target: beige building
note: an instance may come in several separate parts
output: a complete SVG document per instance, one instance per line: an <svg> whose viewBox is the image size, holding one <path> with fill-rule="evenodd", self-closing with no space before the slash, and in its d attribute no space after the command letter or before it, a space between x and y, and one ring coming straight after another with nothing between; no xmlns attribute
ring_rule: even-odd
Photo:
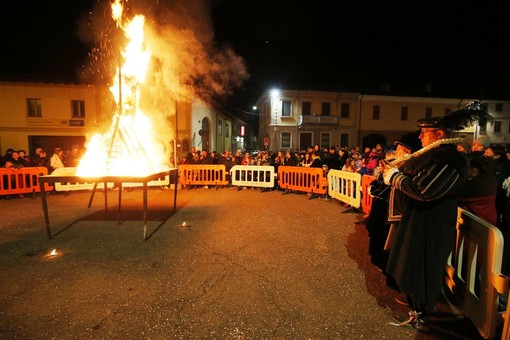
<svg viewBox="0 0 510 340"><path fill-rule="evenodd" d="M356 93L289 90L271 90L266 92L256 101L259 112L259 136L262 148L273 149L296 149L303 150L308 146L318 144L323 148L334 145L349 146L374 147L377 143L389 145L406 133L417 130L417 121L422 118L441 116L469 104L473 99L414 97L367 95ZM477 125L459 132L470 141L482 135L487 135L493 144L510 144L510 101L498 101L488 100L483 102L488 105L489 110L495 118L495 123L481 127Z"/></svg>
<svg viewBox="0 0 510 340"><path fill-rule="evenodd" d="M3 154L8 148L21 149L31 152L37 147L44 147L48 154L52 155L54 147L60 147L69 149L74 146L83 147L87 132L96 129L106 118L103 113L112 110L111 102L104 102L105 95L105 89L95 86L88 85L12 82L0 82L0 148Z"/></svg>
<svg viewBox="0 0 510 340"><path fill-rule="evenodd" d="M42 147L50 156L55 148L59 147L66 151L75 146L82 150L86 147L87 138L93 134L111 126L115 105L109 89L104 86L76 84L25 82L5 82L0 82L0 151L2 155L10 148L26 150L30 155L38 147ZM165 114L161 114L158 121L153 121L154 125L164 126L169 133L164 137L168 140L167 150L174 151L173 142L177 136L177 150L180 157L192 148L214 150L221 152L227 149L243 148L243 145L239 143L241 128L245 123L229 114L208 106L197 99L187 103L178 103Z"/></svg>

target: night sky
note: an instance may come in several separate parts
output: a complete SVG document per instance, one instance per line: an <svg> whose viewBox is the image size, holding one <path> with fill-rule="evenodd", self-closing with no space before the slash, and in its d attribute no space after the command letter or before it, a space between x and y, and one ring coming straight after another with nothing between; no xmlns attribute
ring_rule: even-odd
<svg viewBox="0 0 510 340"><path fill-rule="evenodd" d="M391 84L392 94L423 96L424 83L432 84L432 96L462 97L486 99L510 99L510 57L507 51L510 38L510 1L370 1L342 1L238 0L215 0L209 3L210 17L216 46L229 46L244 59L250 77L229 99L230 108L248 110L262 92L272 87L379 93L384 83ZM16 75L76 75L92 47L83 37L83 26L98 0L52 0L38 1L2 0L0 4L2 46L0 76L4 78ZM152 0L160 5L164 3L174 6L178 1ZM182 6L194 2L190 0L178 4ZM191 8L185 12L194 17Z"/></svg>

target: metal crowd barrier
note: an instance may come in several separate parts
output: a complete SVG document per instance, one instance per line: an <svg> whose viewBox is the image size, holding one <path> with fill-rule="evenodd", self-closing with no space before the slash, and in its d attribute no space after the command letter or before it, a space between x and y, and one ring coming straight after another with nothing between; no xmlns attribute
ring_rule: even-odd
<svg viewBox="0 0 510 340"><path fill-rule="evenodd" d="M231 178L231 184L237 186L248 187L252 187L273 188L275 180L275 172L273 166L256 166L236 165L231 168L230 172Z"/></svg>
<svg viewBox="0 0 510 340"><path fill-rule="evenodd" d="M508 294L508 277L501 274L501 270L504 242L501 231L489 223L462 208L458 208L457 233L457 238L454 250L449 258L446 271L445 281L450 290L456 298L456 304L462 311L463 315L473 322L482 337L490 340L496 336L499 298L499 294ZM502 339L509 339L509 332L510 312L507 308Z"/></svg>
<svg viewBox="0 0 510 340"><path fill-rule="evenodd" d="M28 193L40 192L40 188L38 180L39 176L47 175L48 171L46 167L24 167L22 168L0 168L0 196L5 195L27 194ZM46 183L45 190L51 191L54 188Z"/></svg>
<svg viewBox="0 0 510 340"><path fill-rule="evenodd" d="M340 200L340 201L350 205L355 208L360 208L362 190L361 181L362 175L358 173L333 169L328 172L328 192L331 197Z"/></svg>
<svg viewBox="0 0 510 340"><path fill-rule="evenodd" d="M225 165L221 164L217 165L213 164L184 164L179 166L179 183L182 185L228 185L227 174Z"/></svg>
<svg viewBox="0 0 510 340"><path fill-rule="evenodd" d="M327 191L327 180L324 176L324 172L322 168L299 167L295 166L278 166L278 181L279 187L283 189L324 195Z"/></svg>

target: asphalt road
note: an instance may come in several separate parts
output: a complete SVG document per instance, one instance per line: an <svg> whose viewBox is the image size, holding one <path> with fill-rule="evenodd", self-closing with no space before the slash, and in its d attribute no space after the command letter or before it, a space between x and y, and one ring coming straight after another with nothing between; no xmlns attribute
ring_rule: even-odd
<svg viewBox="0 0 510 340"><path fill-rule="evenodd" d="M121 224L116 210L117 194L109 191L109 211L105 214L102 194L96 194L92 206L87 208L90 192L60 193L48 196L50 223L54 239L47 239L40 196L0 200L0 339L321 339L477 339L477 334L466 320L445 323L431 333L423 334L409 328L390 325L389 312L406 314L406 308L394 302L399 293L385 286L385 278L371 262L367 251L368 241L362 214L343 206L336 200L310 199L304 194L284 195L279 191L223 189L178 190L177 212L173 213L173 190L149 189L149 240L143 241L142 190L123 191ZM55 257L49 254L56 249Z"/></svg>

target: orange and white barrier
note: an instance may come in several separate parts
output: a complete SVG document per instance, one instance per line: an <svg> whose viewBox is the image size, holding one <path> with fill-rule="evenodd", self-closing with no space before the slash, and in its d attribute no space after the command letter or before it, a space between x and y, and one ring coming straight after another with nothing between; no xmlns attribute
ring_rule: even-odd
<svg viewBox="0 0 510 340"><path fill-rule="evenodd" d="M279 187L283 189L324 195L327 191L327 179L325 178L323 169L321 168L300 167L294 166L278 166L278 181Z"/></svg>
<svg viewBox="0 0 510 340"><path fill-rule="evenodd" d="M39 176L47 175L48 171L46 167L24 167L22 168L0 168L0 195L9 195L24 194L36 192L40 192L40 188L38 180ZM54 188L45 183L45 190L51 190Z"/></svg>
<svg viewBox="0 0 510 340"><path fill-rule="evenodd" d="M221 164L217 165L213 164L184 164L179 166L179 183L182 185L228 185L227 174L225 165Z"/></svg>
<svg viewBox="0 0 510 340"><path fill-rule="evenodd" d="M484 220L465 210L458 208L457 233L457 238L454 250L448 261L445 280L448 287L457 298L464 316L471 320L478 330L481 336L487 339L492 339L496 336L499 294L508 294L508 277L501 274L501 270L504 241L500 230ZM509 334L510 310L506 311L505 321L502 339L508 339Z"/></svg>
<svg viewBox="0 0 510 340"><path fill-rule="evenodd" d="M362 193L361 179L362 175L358 173L333 169L328 172L328 192L331 197L339 200L344 203L348 204L355 208L359 208L361 201L361 191Z"/></svg>
<svg viewBox="0 0 510 340"><path fill-rule="evenodd" d="M231 178L231 184L235 186L252 187L273 188L275 180L275 172L273 166L254 166L236 165L231 168L230 172Z"/></svg>

